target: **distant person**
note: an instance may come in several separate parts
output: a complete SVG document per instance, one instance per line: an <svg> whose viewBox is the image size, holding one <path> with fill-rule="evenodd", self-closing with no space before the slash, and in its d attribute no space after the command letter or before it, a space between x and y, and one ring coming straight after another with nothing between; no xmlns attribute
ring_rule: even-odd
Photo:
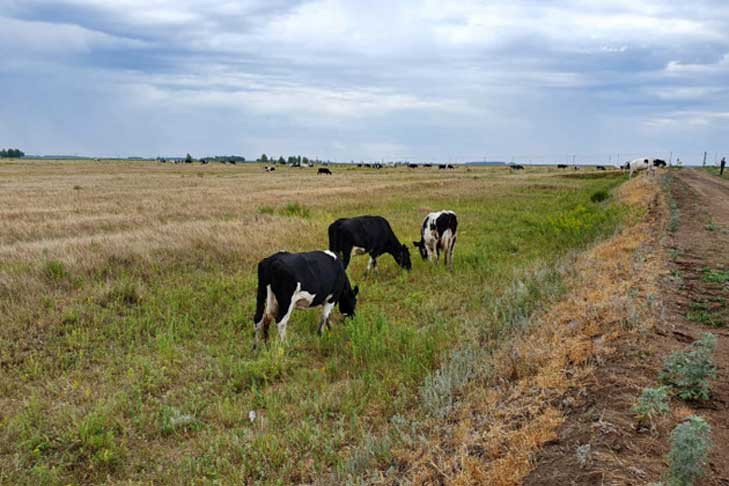
<svg viewBox="0 0 729 486"><path fill-rule="evenodd" d="M724 157L723 157L720 162L720 176L723 176L723 173L726 165L726 161Z"/></svg>

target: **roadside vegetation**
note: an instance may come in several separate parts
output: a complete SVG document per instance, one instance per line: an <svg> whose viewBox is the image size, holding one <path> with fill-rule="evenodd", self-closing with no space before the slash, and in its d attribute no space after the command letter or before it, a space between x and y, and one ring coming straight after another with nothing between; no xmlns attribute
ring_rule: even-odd
<svg viewBox="0 0 729 486"><path fill-rule="evenodd" d="M388 169L380 172L335 168L325 187L313 174L290 169L262 175L262 167L175 167L130 162L106 167L90 162L0 167L4 182L0 202L0 314L5 316L0 343L0 483L66 484L70 482L129 481L172 483L199 481L282 484L316 481L325 477L351 479L372 464L388 464L393 446L412 430L414 415L448 416L463 384L483 374L475 358L511 336L539 307L563 291L561 264L565 256L614 231L628 211L609 200L610 191L624 180L622 173L580 178L533 170L518 177L497 169L458 170L450 173ZM316 334L318 311L296 311L289 324L288 341L280 344L273 329L271 342L255 353L251 349L256 261L280 249L300 251L326 247L326 226L337 217L360 214L384 214L404 244L416 239L425 213L446 208L456 211L460 221L454 273L419 260L413 248L413 271L404 273L385 255L379 273L363 280L366 257L354 258L348 275L362 289L355 319L336 323L321 339Z"/></svg>

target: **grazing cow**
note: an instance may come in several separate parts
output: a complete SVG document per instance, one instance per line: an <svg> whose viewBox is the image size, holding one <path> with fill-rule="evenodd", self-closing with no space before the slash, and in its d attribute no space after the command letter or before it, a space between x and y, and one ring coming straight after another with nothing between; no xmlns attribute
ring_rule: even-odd
<svg viewBox="0 0 729 486"><path fill-rule="evenodd" d="M655 174L655 166L652 159L644 158L642 159L636 159L628 163L629 167L629 177L632 177L634 172L637 173L644 170L649 170L653 176Z"/></svg>
<svg viewBox="0 0 729 486"><path fill-rule="evenodd" d="M596 170L605 171L606 169L606 167L601 165L597 165L596 168Z"/></svg>
<svg viewBox="0 0 729 486"><path fill-rule="evenodd" d="M446 169L455 169L454 165L451 164L447 164Z"/></svg>
<svg viewBox="0 0 729 486"><path fill-rule="evenodd" d="M269 326L272 320L276 322L280 339L285 340L287 323L295 308L307 308L323 306L323 311L318 330L321 335L324 325L330 328L329 317L335 305L339 304L340 312L346 317L354 317L358 287L352 288L341 261L331 251L316 251L305 253L279 252L262 260L258 266L258 280L256 309L254 317L254 349L262 329L264 340L268 339Z"/></svg>
<svg viewBox="0 0 729 486"><path fill-rule="evenodd" d="M513 164L510 166L512 170L524 170L524 166L520 164Z"/></svg>
<svg viewBox="0 0 729 486"><path fill-rule="evenodd" d="M661 159L654 159L653 162L654 167L666 167L667 165L666 161L665 161Z"/></svg>
<svg viewBox="0 0 729 486"><path fill-rule="evenodd" d="M378 169L382 169L384 167L383 164L379 163L375 163L377 164L374 164L374 168Z"/></svg>
<svg viewBox="0 0 729 486"><path fill-rule="evenodd" d="M559 169L565 169L569 166L566 164L558 164L557 167Z"/></svg>
<svg viewBox="0 0 729 486"><path fill-rule="evenodd" d="M445 264L452 270L453 266L453 253L457 235L456 236L458 224L456 214L452 211L444 210L439 212L433 212L427 215L423 222L421 229L421 241L413 241L413 245L420 250L421 257L425 260L433 260L436 265L438 265L441 249L444 253Z"/></svg>
<svg viewBox="0 0 729 486"><path fill-rule="evenodd" d="M277 169L273 166L265 166L264 168L266 172L272 172L276 170Z"/></svg>
<svg viewBox="0 0 729 486"><path fill-rule="evenodd" d="M418 164L410 163L408 165L409 168L413 169L418 168Z"/></svg>
<svg viewBox="0 0 729 486"><path fill-rule="evenodd" d="M362 216L358 217L338 219L328 227L329 249L341 258L345 269L347 268L352 254L359 255L369 253L369 258L367 274L373 267L376 271L378 257L386 253L392 255L398 265L407 270L411 269L410 253L408 247L400 242L393 232L389 223L385 218L378 216Z"/></svg>
<svg viewBox="0 0 729 486"><path fill-rule="evenodd" d="M427 164L423 164L423 167L430 168L434 165L430 163L425 163Z"/></svg>
<svg viewBox="0 0 729 486"><path fill-rule="evenodd" d="M317 175L332 175L332 173L330 169L326 168L319 168L317 172Z"/></svg>
<svg viewBox="0 0 729 486"><path fill-rule="evenodd" d="M205 159L200 159L200 163L203 165L209 164L207 163L209 162Z"/></svg>
<svg viewBox="0 0 729 486"><path fill-rule="evenodd" d="M447 169L447 165L445 164L439 164L438 167L439 170L443 170Z"/></svg>
<svg viewBox="0 0 729 486"><path fill-rule="evenodd" d="M233 165L237 164L235 163L237 162L233 159L229 159L228 162Z"/></svg>
<svg viewBox="0 0 729 486"><path fill-rule="evenodd" d="M358 163L357 166L358 168L362 168L364 164L360 163Z"/></svg>

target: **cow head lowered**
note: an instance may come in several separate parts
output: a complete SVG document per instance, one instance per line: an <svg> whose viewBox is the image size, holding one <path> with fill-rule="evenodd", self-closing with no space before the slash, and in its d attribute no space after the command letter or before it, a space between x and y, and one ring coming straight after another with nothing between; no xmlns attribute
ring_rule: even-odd
<svg viewBox="0 0 729 486"><path fill-rule="evenodd" d="M405 244L399 246L393 254L396 261L399 266L407 270L411 270L412 266L409 249Z"/></svg>
<svg viewBox="0 0 729 486"><path fill-rule="evenodd" d="M345 289L339 299L339 308L341 313L346 317L354 317L355 313L356 303L356 297L360 291L357 285L353 289L351 288Z"/></svg>
<svg viewBox="0 0 729 486"><path fill-rule="evenodd" d="M428 254L426 248L425 243L421 238L421 241L413 241L413 245L418 249L423 260L427 260L428 258Z"/></svg>

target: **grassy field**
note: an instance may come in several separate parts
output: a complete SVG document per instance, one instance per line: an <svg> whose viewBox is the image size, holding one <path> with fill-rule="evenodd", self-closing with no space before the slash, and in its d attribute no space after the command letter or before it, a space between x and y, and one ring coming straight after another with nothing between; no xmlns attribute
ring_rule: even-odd
<svg viewBox="0 0 729 486"><path fill-rule="evenodd" d="M372 463L387 464L390 445L376 439L386 435L394 417L416 417L429 412L447 418L448 391L433 385L439 366L453 362L454 350L486 350L523 316L562 288L558 273L548 271L562 256L614 231L626 211L603 197L625 179L621 173L567 172L531 168L515 175L503 168L460 169L446 173L436 170L333 168L334 176L315 176L311 169L282 169L267 175L259 165L172 166L145 162L28 162L0 162L0 463L1 484L66 484L99 482L238 483L339 483L362 474ZM402 272L388 255L380 259L379 274L363 280L366 257L355 257L348 273L361 290L356 319L342 323L337 313L332 331L320 339L316 334L319 311L295 311L288 327L288 342L279 344L274 328L270 344L257 352L251 351L256 262L278 250L302 251L325 248L327 224L339 217L373 213L387 217L403 243L418 239L420 223L427 212L447 208L459 213L459 234L453 274L422 261L412 248L413 271Z"/></svg>

